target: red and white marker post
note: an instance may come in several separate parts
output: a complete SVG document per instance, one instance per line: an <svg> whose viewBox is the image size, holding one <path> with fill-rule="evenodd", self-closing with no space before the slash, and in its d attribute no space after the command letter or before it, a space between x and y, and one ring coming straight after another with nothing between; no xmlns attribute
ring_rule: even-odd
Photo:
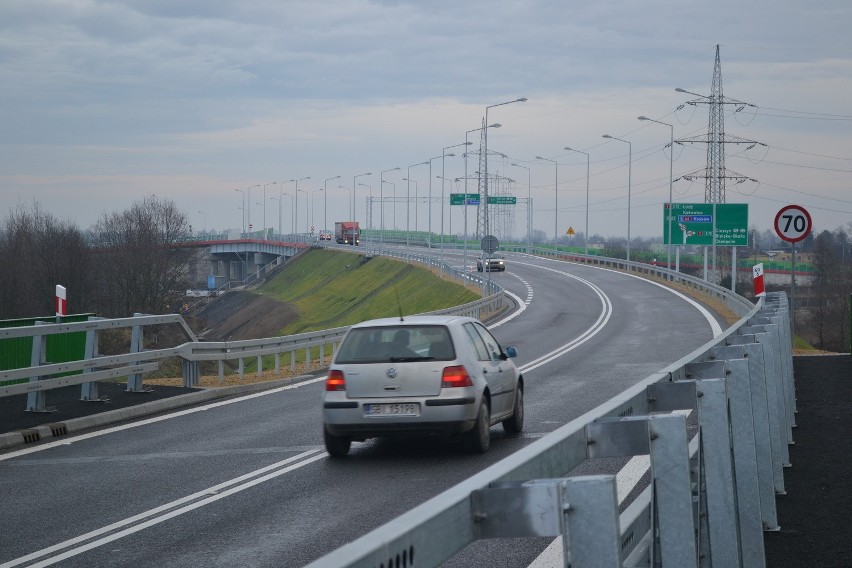
<svg viewBox="0 0 852 568"><path fill-rule="evenodd" d="M754 293L755 297L765 297L766 293L765 291L764 276L763 263L753 265L753 271Z"/></svg>
<svg viewBox="0 0 852 568"><path fill-rule="evenodd" d="M65 287L61 285L56 285L55 300L55 311L57 318L67 315L68 312L67 307L67 292Z"/></svg>

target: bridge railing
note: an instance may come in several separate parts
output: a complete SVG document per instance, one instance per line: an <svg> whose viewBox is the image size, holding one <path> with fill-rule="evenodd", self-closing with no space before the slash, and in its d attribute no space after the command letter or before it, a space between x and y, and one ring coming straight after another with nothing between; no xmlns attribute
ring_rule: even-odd
<svg viewBox="0 0 852 568"><path fill-rule="evenodd" d="M750 309L731 298L743 317L725 333L598 407L405 514L312 563L308 567L437 567L474 541L491 538L561 537L565 567L581 568L590 566L737 567L765 567L763 530L779 530L774 496L784 492L783 467L789 464L788 444L792 442L795 406L788 305L785 294L771 294ZM620 512L614 475L567 476L570 471L592 458L648 455L651 480L635 500Z"/></svg>

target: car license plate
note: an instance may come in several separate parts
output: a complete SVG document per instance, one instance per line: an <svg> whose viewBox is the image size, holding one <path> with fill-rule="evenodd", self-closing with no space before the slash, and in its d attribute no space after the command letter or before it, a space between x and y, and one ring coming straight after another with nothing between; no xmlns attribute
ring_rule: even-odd
<svg viewBox="0 0 852 568"><path fill-rule="evenodd" d="M364 404L364 410L365 416L419 416L420 412L419 403L382 403L380 404Z"/></svg>

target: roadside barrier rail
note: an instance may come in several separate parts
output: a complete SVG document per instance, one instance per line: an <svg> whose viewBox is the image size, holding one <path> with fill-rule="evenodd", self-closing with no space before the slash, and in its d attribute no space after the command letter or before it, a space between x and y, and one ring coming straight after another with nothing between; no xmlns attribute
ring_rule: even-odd
<svg viewBox="0 0 852 568"><path fill-rule="evenodd" d="M97 381L127 377L127 391L144 392L143 375L157 370L164 359L176 357L181 358L182 384L188 388L197 386L201 375L201 362L213 361L218 362L218 381L224 381L225 361L237 360L237 374L241 380L245 375L247 358L256 360L255 370L258 376L264 371L264 356L274 356L274 373L280 373L283 356L289 356L290 371L295 371L299 352L304 352L304 370L308 372L315 361L318 369L326 359L326 353L333 353L349 326L294 335L248 340L213 342L199 341L180 315L151 315L137 314L128 318L105 319L93 317L83 322L55 324L40 322L33 326L0 329L0 338L33 337L31 366L19 369L0 371L0 397L27 394L26 410L32 412L47 412L54 410L47 405L46 390L81 384L81 400L99 400ZM510 303L499 284L482 281L475 275L467 275L445 264L440 267L452 278L476 284L488 293L485 297L469 303L427 313L436 314L454 314L486 319L504 310ZM45 360L46 340L51 334L87 332L85 359L57 364ZM170 324L181 326L190 341L175 347L162 349L145 349L143 329ZM128 354L103 356L98 353L98 334L106 330L131 329ZM438 267L435 260L423 255L409 255L407 260Z"/></svg>
<svg viewBox="0 0 852 568"><path fill-rule="evenodd" d="M312 563L310 567L436 567L476 540L501 537L562 537L565 566L764 567L763 531L778 530L775 495L784 493L783 468L790 465L789 449L796 412L789 305L784 293L771 293L755 305L721 287L658 267L612 259L557 253L555 258L681 283L722 300L741 319L721 335L591 411L376 530ZM128 376L128 390L143 390L141 377L166 357L181 357L184 386L196 386L202 361L219 361L220 378L224 361L237 359L242 377L244 358L257 357L259 374L264 356L274 354L277 370L281 354L290 353L292 367L296 351L304 349L307 368L313 348L334 350L348 327L282 337L230 342L199 342L178 315L136 317L0 329L0 338L33 336L33 366L0 373L0 386L16 378L29 381L0 387L0 396L28 392L28 410L44 411L44 390L82 383L84 396L97 396L96 381L109 376ZM620 514L614 475L565 476L573 469L592 458L649 455L651 483ZM89 332L85 360L58 364L43 361L42 339L52 333ZM169 349L145 350L142 345L143 325L180 324L194 341ZM132 328L130 354L97 357L97 331L125 327ZM501 289L478 301L441 312L476 315L498 311L509 301ZM462 273L484 287L490 279ZM457 278L449 265L438 268ZM80 370L80 375L53 376ZM406 252L407 260L422 260Z"/></svg>
<svg viewBox="0 0 852 568"><path fill-rule="evenodd" d="M561 537L566 568L659 566L676 568L699 567L765 567L763 531L779 530L774 495L784 494L783 467L789 464L788 444L792 442L795 410L788 302L784 293L772 293L747 310L747 305L731 299L743 318L718 337L598 407L379 528L311 563L308 568L333 567L363 568L437 567L474 541L490 538ZM591 458L649 455L651 482L620 514L614 475L565 476Z"/></svg>

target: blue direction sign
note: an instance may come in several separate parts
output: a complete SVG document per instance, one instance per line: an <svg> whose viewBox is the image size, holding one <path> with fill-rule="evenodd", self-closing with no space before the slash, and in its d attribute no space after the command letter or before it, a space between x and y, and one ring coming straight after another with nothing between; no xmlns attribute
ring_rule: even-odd
<svg viewBox="0 0 852 568"><path fill-rule="evenodd" d="M450 205L479 205L480 201L480 194L476 193L450 193Z"/></svg>

